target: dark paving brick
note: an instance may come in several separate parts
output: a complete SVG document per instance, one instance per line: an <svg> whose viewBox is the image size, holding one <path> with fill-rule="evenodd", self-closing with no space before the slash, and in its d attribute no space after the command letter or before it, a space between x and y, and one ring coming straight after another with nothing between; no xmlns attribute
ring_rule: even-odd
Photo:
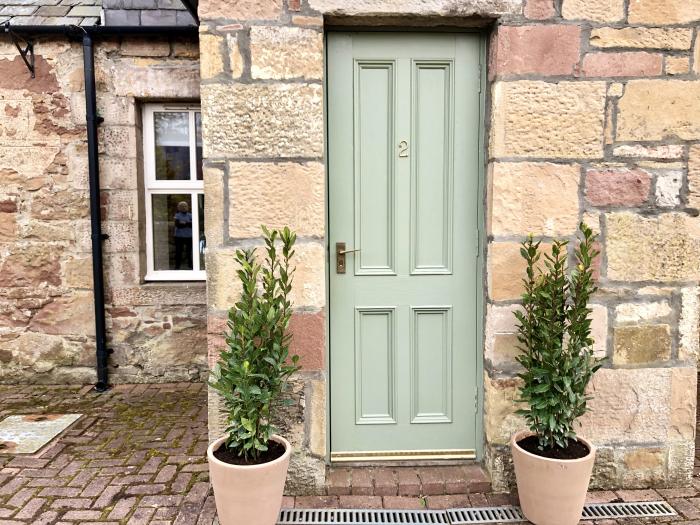
<svg viewBox="0 0 700 525"><path fill-rule="evenodd" d="M120 525L171 525L176 524L211 525L215 517L214 501L210 489L206 459L207 421L206 391L203 384L176 385L121 385L101 395L81 386L20 386L0 385L0 420L9 414L83 413L84 417L45 449L32 456L0 455L0 523L43 525L71 525L85 522Z"/></svg>

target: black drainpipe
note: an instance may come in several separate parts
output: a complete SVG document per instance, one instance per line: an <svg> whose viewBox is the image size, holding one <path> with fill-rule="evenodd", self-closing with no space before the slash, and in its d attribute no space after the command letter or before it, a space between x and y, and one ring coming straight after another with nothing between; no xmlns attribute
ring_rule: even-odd
<svg viewBox="0 0 700 525"><path fill-rule="evenodd" d="M71 38L75 38L82 33L86 114L86 128L88 152L89 192L91 224L91 237L96 347L96 366L97 380L95 386L95 391L104 392L109 388L108 375L108 356L112 351L107 348L107 339L105 317L104 282L104 273L102 241L109 237L102 233L101 224L98 136L98 126L104 119L97 115L94 59L93 36L137 35L158 37L167 36L198 36L198 26L166 26L162 27L128 26L88 26L84 27L72 26L12 26L7 22L4 26L5 32L20 35L27 39L33 36L62 34Z"/></svg>
<svg viewBox="0 0 700 525"><path fill-rule="evenodd" d="M96 353L96 365L97 381L94 389L99 392L103 392L108 389L108 356L111 351L107 349L105 314L103 258L102 241L109 237L102 233L101 220L98 144L98 126L103 119L97 116L93 42L92 37L89 33L85 32L83 36L84 83L86 110L86 132L87 136L90 206L94 309L95 317Z"/></svg>

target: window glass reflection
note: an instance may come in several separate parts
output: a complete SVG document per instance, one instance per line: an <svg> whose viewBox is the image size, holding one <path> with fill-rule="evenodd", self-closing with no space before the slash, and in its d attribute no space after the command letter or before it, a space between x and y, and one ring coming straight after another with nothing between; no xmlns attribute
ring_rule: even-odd
<svg viewBox="0 0 700 525"><path fill-rule="evenodd" d="M199 225L198 223L199 235L199 250L200 266L200 270L205 270L205 262L204 251L206 247L206 240L204 230L204 194L197 194L198 204L198 217Z"/></svg>
<svg viewBox="0 0 700 525"><path fill-rule="evenodd" d="M189 116L187 112L154 112L155 151L156 180L190 180Z"/></svg>
<svg viewBox="0 0 700 525"><path fill-rule="evenodd" d="M195 120L195 128L196 150L196 164L197 180L203 180L202 161L202 141L201 118L201 113L197 112L194 116Z"/></svg>
<svg viewBox="0 0 700 525"><path fill-rule="evenodd" d="M192 227L191 196L187 194L152 194L152 205L154 266L154 270L193 270L192 247Z"/></svg>

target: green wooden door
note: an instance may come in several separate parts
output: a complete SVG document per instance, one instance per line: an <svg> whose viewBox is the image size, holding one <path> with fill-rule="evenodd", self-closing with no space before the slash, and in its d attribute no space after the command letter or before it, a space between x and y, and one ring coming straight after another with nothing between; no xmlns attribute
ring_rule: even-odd
<svg viewBox="0 0 700 525"><path fill-rule="evenodd" d="M477 311L479 293L478 234L480 94L480 38L477 34L379 33L329 33L328 38L329 213L330 273L330 339L331 445L333 460L373 456L447 453L467 457L477 448ZM345 259L345 273L338 273L337 243L345 243Z"/></svg>

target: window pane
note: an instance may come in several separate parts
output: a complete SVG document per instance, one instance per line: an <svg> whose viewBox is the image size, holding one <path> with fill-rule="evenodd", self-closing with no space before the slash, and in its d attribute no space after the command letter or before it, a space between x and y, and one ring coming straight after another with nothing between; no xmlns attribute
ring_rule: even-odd
<svg viewBox="0 0 700 525"><path fill-rule="evenodd" d="M189 117L187 112L154 112L155 151L156 180L190 180L189 133Z"/></svg>
<svg viewBox="0 0 700 525"><path fill-rule="evenodd" d="M201 119L201 113L196 111L195 116L195 127L196 149L196 166L197 180L203 180L202 161L202 142Z"/></svg>
<svg viewBox="0 0 700 525"><path fill-rule="evenodd" d="M199 248L200 266L200 270L205 270L205 262L204 251L206 247L206 240L204 230L204 194L198 194L197 197L198 201L199 239Z"/></svg>
<svg viewBox="0 0 700 525"><path fill-rule="evenodd" d="M154 270L193 270L192 249L192 231L191 194L153 194L152 199L153 243L153 250Z"/></svg>

